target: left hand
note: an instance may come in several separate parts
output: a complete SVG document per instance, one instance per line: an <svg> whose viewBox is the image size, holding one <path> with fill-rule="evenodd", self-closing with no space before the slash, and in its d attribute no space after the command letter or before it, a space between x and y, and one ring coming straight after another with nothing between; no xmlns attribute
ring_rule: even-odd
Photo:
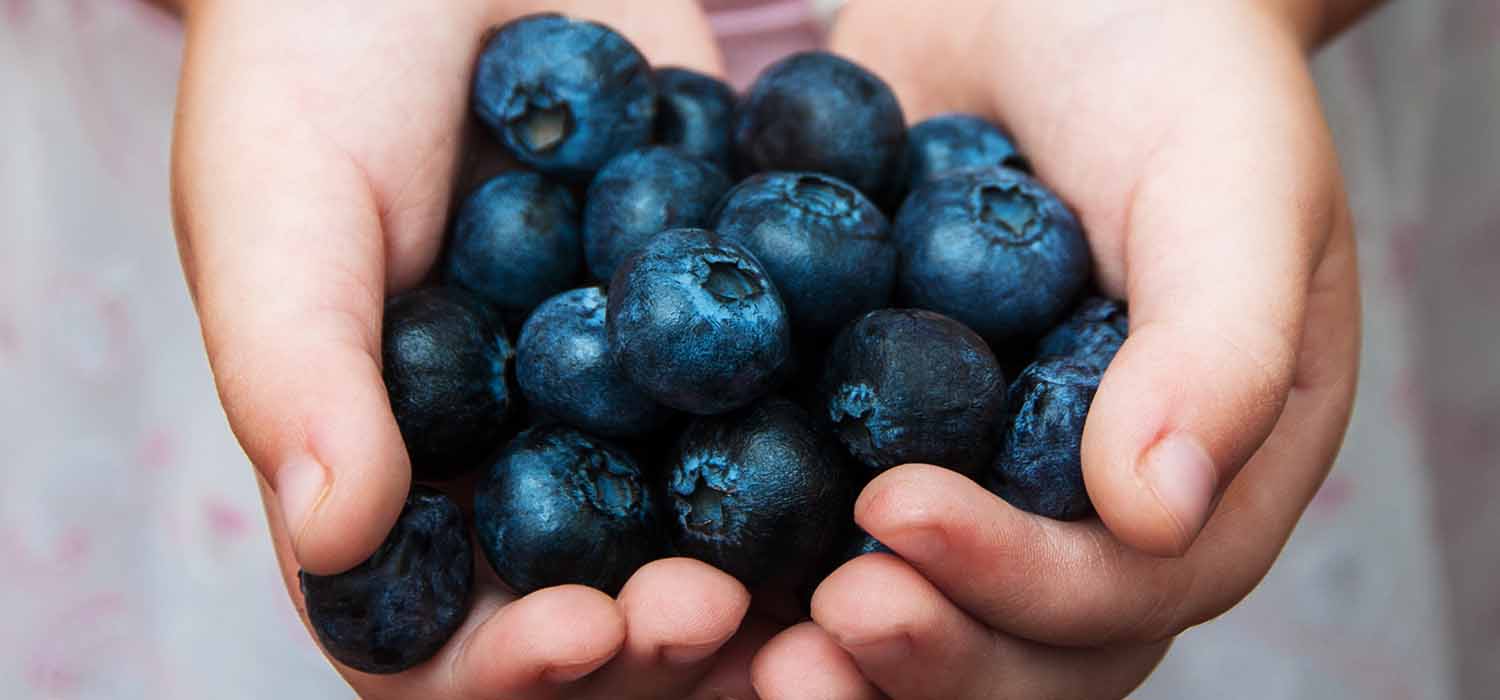
<svg viewBox="0 0 1500 700"><path fill-rule="evenodd" d="M870 483L855 507L858 524L900 554L862 556L828 577L813 598L813 621L773 638L754 661L754 681L762 698L1120 698L1142 683L1178 633L1232 608L1266 574L1334 460L1349 418L1358 366L1359 302L1352 226L1332 143L1305 60L1317 30L1271 2L1173 3L1103 0L1047 5L1029 0L959 0L934 7L902 0L856 0L842 12L832 46L890 81L912 122L945 111L975 112L1008 125L1044 180L1074 207L1085 224L1104 291L1129 303L1131 334L1106 374L1088 419L1083 448L1086 483L1100 519L1066 524L1022 513L955 472L924 465L898 467Z"/></svg>

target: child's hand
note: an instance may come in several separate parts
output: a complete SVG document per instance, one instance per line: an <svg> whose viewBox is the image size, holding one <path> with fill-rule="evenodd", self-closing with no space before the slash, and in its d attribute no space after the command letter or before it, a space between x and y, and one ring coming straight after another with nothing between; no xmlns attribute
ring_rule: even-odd
<svg viewBox="0 0 1500 700"><path fill-rule="evenodd" d="M862 493L855 516L861 526L901 555L862 557L824 581L813 602L813 621L773 640L756 660L755 683L765 698L801 698L796 685L815 673L838 698L905 698L1120 697L1136 686L1155 665L1175 634L1230 609L1264 576L1334 459L1350 414L1358 362L1359 316L1354 240L1334 150L1304 58L1318 26L1302 2L1295 17L1249 0L1215 3L996 0L929 3L859 0L843 10L832 46L890 80L913 122L941 111L969 111L995 117L1012 131L1042 177L1076 208L1085 223L1106 292L1128 300L1132 328L1093 402L1083 448L1086 482L1103 522L1063 523L1021 513L958 474L926 466L905 466L879 477Z"/></svg>
<svg viewBox="0 0 1500 700"><path fill-rule="evenodd" d="M602 19L627 33L656 62L717 72L719 59L701 12L692 0L533 2L396 0L374 3L349 0L292 3L222 0L187 4L188 37L174 152L175 210L183 260L222 400L232 427L260 474L281 567L295 601L297 568L325 574L347 569L367 557L387 534L409 490L409 465L378 371L383 298L422 279L437 254L459 160L471 69L486 29L521 13L550 9ZM477 557L480 586L473 615L437 658L405 674L378 678L339 668L364 698L653 697L748 696L748 659L770 630L724 645L740 626L749 596L735 580L700 563L677 560L654 563L635 575L617 600L590 589L564 586L510 601Z"/></svg>

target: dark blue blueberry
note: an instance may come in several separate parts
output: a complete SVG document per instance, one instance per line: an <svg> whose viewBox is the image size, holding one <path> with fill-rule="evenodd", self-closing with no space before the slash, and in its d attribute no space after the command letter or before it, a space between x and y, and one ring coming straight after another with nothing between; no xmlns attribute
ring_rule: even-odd
<svg viewBox="0 0 1500 700"><path fill-rule="evenodd" d="M850 540L842 552L842 562L847 562L864 555L876 553L893 554L892 550L862 529L857 528L856 536Z"/></svg>
<svg viewBox="0 0 1500 700"><path fill-rule="evenodd" d="M514 352L497 315L481 301L460 289L440 287L415 290L390 299L385 306L381 367L391 406L410 456L414 476L419 479L447 479L472 469L503 440L505 424L515 399L508 379Z"/></svg>
<svg viewBox="0 0 1500 700"><path fill-rule="evenodd" d="M658 68L654 74L658 94L655 139L658 144L674 147L691 156L710 161L727 171L731 162L731 133L736 97L732 87L717 79L685 68Z"/></svg>
<svg viewBox="0 0 1500 700"><path fill-rule="evenodd" d="M533 173L512 171L491 179L466 198L453 221L450 247L444 270L447 279L478 294L507 313L523 315L546 298L572 287L579 277L581 252L578 209L569 191Z"/></svg>
<svg viewBox="0 0 1500 700"><path fill-rule="evenodd" d="M1005 167L968 171L935 180L911 193L896 218L894 236L901 253L898 275L898 298L907 305L946 314L962 322L998 347L1035 337L1050 328L1072 305L1088 281L1090 272L1089 250L1076 217L1053 193L1025 174Z"/></svg>
<svg viewBox="0 0 1500 700"><path fill-rule="evenodd" d="M977 116L966 114L947 114L928 119L913 126L908 132L906 151L907 183L912 190L931 180L954 171L979 167L1004 166L1029 172L1029 167L1009 136L993 124Z"/></svg>
<svg viewBox="0 0 1500 700"><path fill-rule="evenodd" d="M834 342L819 389L823 404L836 435L857 459L876 472L907 463L923 463L941 466L973 476L990 463L995 453L995 435L1005 400L1005 381L995 357L981 338L955 320L931 312L915 310L882 310L869 313L846 328Z"/></svg>
<svg viewBox="0 0 1500 700"><path fill-rule="evenodd" d="M1062 357L1048 357L1031 364L1011 385L1007 405L1009 420L987 486L1011 504L1029 512L1060 520L1078 520L1093 511L1085 486L1080 455L1082 436L1088 411L1101 379L1099 368Z"/></svg>
<svg viewBox="0 0 1500 700"><path fill-rule="evenodd" d="M487 558L499 577L515 592L522 595L545 587L579 583L614 595L637 569L660 555L663 542L655 505L634 458L622 450L565 425L535 426L519 435L500 453L475 491L476 534Z"/></svg>
<svg viewBox="0 0 1500 700"><path fill-rule="evenodd" d="M589 187L583 216L583 239L589 271L597 279L608 281L621 261L658 233L674 228L700 228L708 226L711 212L732 183L724 173L708 162L665 147L650 147L627 153L612 161L600 171Z"/></svg>
<svg viewBox="0 0 1500 700"><path fill-rule="evenodd" d="M563 293L542 303L526 321L516 345L516 372L518 383L530 406L546 415L598 435L617 437L644 435L660 427L669 416L669 410L652 400L626 378L609 352L605 327L607 298L600 287L588 287Z"/></svg>
<svg viewBox="0 0 1500 700"><path fill-rule="evenodd" d="M740 165L754 171L815 171L838 177L875 198L883 197L897 175L905 146L905 123L900 105L885 81L847 60L823 51L796 54L772 65L760 75L739 107L735 122L734 141Z"/></svg>
<svg viewBox="0 0 1500 700"><path fill-rule="evenodd" d="M610 349L627 376L660 403L701 416L722 413L749 403L769 391L790 352L790 334L785 306L760 263L742 246L702 229L678 229L659 234L619 266L609 287L607 324Z"/></svg>
<svg viewBox="0 0 1500 700"><path fill-rule="evenodd" d="M344 665L367 673L390 674L409 669L432 657L455 632L467 614L473 579L472 549L462 513L451 499L427 487L414 486L393 529L371 557L351 570L335 575L298 574L310 625L327 653Z"/></svg>
<svg viewBox="0 0 1500 700"><path fill-rule="evenodd" d="M1036 353L1038 357L1055 356L1069 357L1075 361L1093 365L1102 372L1109 364L1127 337L1129 324L1125 307L1120 302L1100 297L1093 297L1086 300L1066 319L1043 337L1039 342Z"/></svg>
<svg viewBox="0 0 1500 700"><path fill-rule="evenodd" d="M892 294L896 267L896 249L891 240L888 221L858 190L829 176L810 173L769 173L751 177L732 190L721 205L714 228L723 238L741 243L764 265L786 306L795 330L827 338L860 314L889 305Z"/></svg>
<svg viewBox="0 0 1500 700"><path fill-rule="evenodd" d="M682 435L667 478L670 525L675 552L710 563L750 585L774 579L801 581L817 571L849 520L852 503L852 478L834 443L816 429L812 418L791 402L771 397L734 414L696 421Z"/></svg>
<svg viewBox="0 0 1500 700"><path fill-rule="evenodd" d="M499 28L486 43L479 58L472 89L472 104L479 118L518 160L542 172L582 182L618 154L646 144L652 135L656 97L650 69L644 57L628 40L602 24L549 14L522 17Z"/></svg>

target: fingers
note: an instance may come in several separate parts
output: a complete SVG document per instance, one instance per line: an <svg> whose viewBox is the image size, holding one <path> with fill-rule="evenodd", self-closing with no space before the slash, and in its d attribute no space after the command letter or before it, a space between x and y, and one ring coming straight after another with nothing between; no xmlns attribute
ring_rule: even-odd
<svg viewBox="0 0 1500 700"><path fill-rule="evenodd" d="M1022 640L988 629L959 609L919 573L895 557L874 554L853 561L831 575L818 589L813 602L813 619L847 651L864 675L890 696L904 700L961 700L967 698L1122 698L1140 683L1165 653L1168 642L1117 649L1060 649Z"/></svg>
<svg viewBox="0 0 1500 700"><path fill-rule="evenodd" d="M1342 226L1316 276L1309 300L1309 331L1303 337L1302 354L1318 359L1300 365L1292 392L1275 430L1227 491L1202 535L1182 558L1156 558L1123 544L1097 521L1058 522L1020 512L957 473L931 466L907 465L884 473L865 488L856 505L856 522L924 574L958 606L993 628L1045 643L1078 646L1162 640L1224 612L1247 594L1268 570L1330 466L1348 420L1358 362L1357 291L1351 281L1355 263L1348 227Z"/></svg>
<svg viewBox="0 0 1500 700"><path fill-rule="evenodd" d="M748 591L733 578L705 564L690 559L670 559L651 562L631 577L617 599L627 624L626 642L620 654L588 682L599 698L683 698L708 670L713 657L738 630L751 601Z"/></svg>
<svg viewBox="0 0 1500 700"><path fill-rule="evenodd" d="M715 658L712 668L688 697L694 700L755 700L758 696L753 686L750 672L752 661L765 644L782 630L783 626L752 613L744 621L739 631Z"/></svg>
<svg viewBox="0 0 1500 700"><path fill-rule="evenodd" d="M623 648L626 636L626 619L613 599L595 589L579 586L561 586L537 591L500 608L467 636L450 661L450 685L454 697L477 700L505 697L549 698L605 665Z"/></svg>
<svg viewBox="0 0 1500 700"><path fill-rule="evenodd" d="M757 655L751 670L756 692L762 700L882 700L886 696L868 680L849 654L822 628L814 623L806 622L787 629L769 641Z"/></svg>

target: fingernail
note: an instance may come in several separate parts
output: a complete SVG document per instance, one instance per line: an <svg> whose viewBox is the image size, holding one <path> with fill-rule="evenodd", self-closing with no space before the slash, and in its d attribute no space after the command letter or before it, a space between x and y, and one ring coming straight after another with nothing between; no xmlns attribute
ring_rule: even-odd
<svg viewBox="0 0 1500 700"><path fill-rule="evenodd" d="M911 654L911 642L905 634L898 634L894 636L863 640L853 640L841 643L845 650L865 663L883 664L905 660Z"/></svg>
<svg viewBox="0 0 1500 700"><path fill-rule="evenodd" d="M1161 440L1148 452L1141 466L1141 474L1161 504L1176 522L1182 534L1184 550L1195 539L1206 523L1217 488L1218 478L1216 467L1205 449L1191 435L1174 433Z"/></svg>
<svg viewBox="0 0 1500 700"><path fill-rule="evenodd" d="M930 561L940 558L947 549L946 538L940 530L930 527L914 527L899 532L883 540L885 545L906 558L916 561Z"/></svg>
<svg viewBox="0 0 1500 700"><path fill-rule="evenodd" d="M274 488L288 531L294 546L299 542L303 530L327 487L326 473L322 465L310 459L301 458L282 466L277 473Z"/></svg>
<svg viewBox="0 0 1500 700"><path fill-rule="evenodd" d="M547 681L558 684L574 682L586 676L599 667L600 662L584 662L586 663L549 667L544 674Z"/></svg>

